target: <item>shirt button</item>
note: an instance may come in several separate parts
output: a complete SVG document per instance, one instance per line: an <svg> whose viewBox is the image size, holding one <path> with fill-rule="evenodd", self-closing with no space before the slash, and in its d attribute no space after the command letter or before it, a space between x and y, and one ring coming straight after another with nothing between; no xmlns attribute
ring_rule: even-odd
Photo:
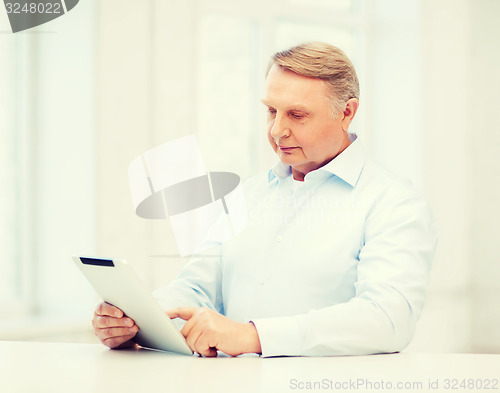
<svg viewBox="0 0 500 393"><path fill-rule="evenodd" d="M265 280L263 279L262 278L259 282L260 285L264 285L265 284Z"/></svg>
<svg viewBox="0 0 500 393"><path fill-rule="evenodd" d="M278 236L276 239L276 242L281 242L282 240L282 236Z"/></svg>

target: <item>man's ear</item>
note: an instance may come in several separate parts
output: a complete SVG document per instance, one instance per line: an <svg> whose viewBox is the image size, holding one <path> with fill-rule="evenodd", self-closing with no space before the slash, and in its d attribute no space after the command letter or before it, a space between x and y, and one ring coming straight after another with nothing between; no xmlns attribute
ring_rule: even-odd
<svg viewBox="0 0 500 393"><path fill-rule="evenodd" d="M357 98L352 98L347 101L345 109L343 113L342 127L343 131L347 131L351 122L353 119L356 113L359 106L359 102Z"/></svg>

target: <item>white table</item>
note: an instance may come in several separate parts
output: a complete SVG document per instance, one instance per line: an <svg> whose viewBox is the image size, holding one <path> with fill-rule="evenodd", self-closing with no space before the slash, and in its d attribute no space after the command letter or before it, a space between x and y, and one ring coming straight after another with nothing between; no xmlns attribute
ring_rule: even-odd
<svg viewBox="0 0 500 393"><path fill-rule="evenodd" d="M191 357L149 350L110 350L101 345L24 342L0 342L0 393L26 392L33 393L117 392L121 393L136 392L273 392L346 392L350 391L371 392L500 392L500 355L448 354L411 354L407 353L384 355L341 357L303 358L262 358L255 356L207 358ZM464 389L460 387L463 380L468 386Z"/></svg>

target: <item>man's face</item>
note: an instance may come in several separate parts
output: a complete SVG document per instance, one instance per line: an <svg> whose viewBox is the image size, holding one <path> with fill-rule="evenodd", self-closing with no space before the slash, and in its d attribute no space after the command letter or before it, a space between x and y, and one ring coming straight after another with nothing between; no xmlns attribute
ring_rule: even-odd
<svg viewBox="0 0 500 393"><path fill-rule="evenodd" d="M268 138L274 150L282 162L291 166L294 178L301 181L307 173L322 166L330 161L350 144L347 133L343 129L343 114L334 119L332 112L332 108L325 82L319 79L302 76L274 65L269 72L267 79L266 97L262 101L268 108L267 122L268 132Z"/></svg>

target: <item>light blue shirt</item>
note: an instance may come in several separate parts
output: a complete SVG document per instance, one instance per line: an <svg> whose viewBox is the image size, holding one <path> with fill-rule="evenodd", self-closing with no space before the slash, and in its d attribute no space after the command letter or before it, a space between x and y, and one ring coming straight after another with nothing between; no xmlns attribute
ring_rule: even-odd
<svg viewBox="0 0 500 393"><path fill-rule="evenodd" d="M436 242L436 237L430 210L424 199L410 184L378 166L366 157L362 144L351 134L352 144L328 164L307 174L303 183L294 180L289 166L279 162L266 175L250 179L244 186L248 210L248 225L242 233L216 248L216 257L194 257L169 286L153 293L164 309L180 306L209 307L236 321L253 322L258 332L263 356L292 355L312 356L368 354L399 351L404 348L411 340L426 297L426 289Z"/></svg>

